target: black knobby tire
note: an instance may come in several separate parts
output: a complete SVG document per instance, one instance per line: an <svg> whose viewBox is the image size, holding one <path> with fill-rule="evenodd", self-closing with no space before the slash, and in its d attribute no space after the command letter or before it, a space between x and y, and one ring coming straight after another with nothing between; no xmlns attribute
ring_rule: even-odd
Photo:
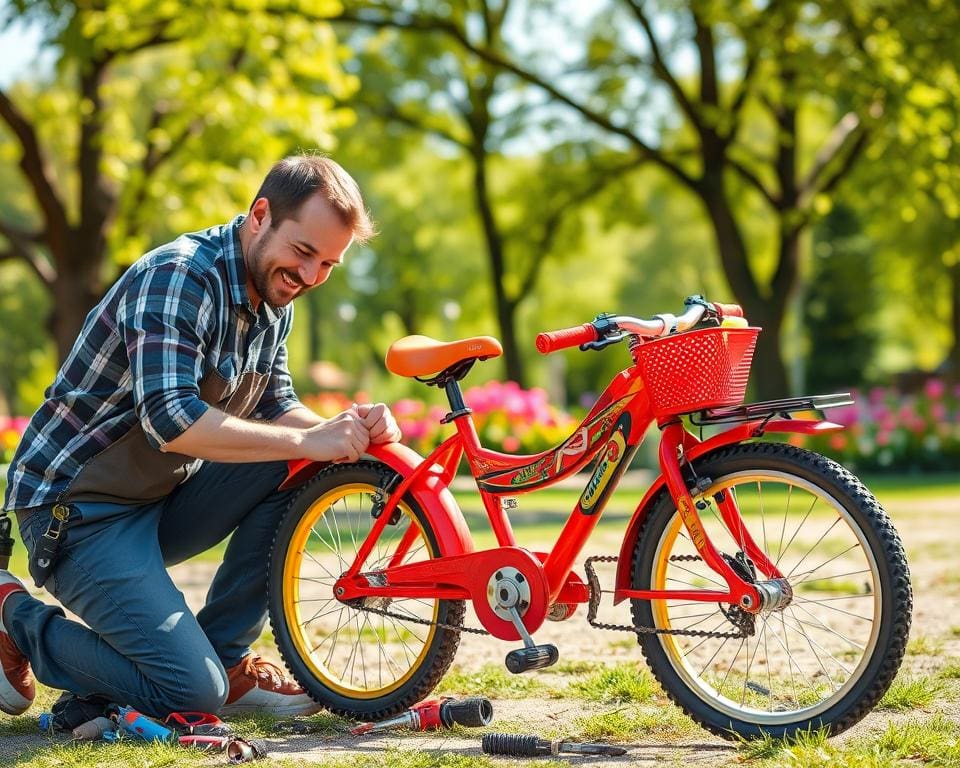
<svg viewBox="0 0 960 768"><path fill-rule="evenodd" d="M460 638L460 631L381 616L341 602L333 596L332 582L349 566L374 521L374 495L397 479L394 472L380 463L365 461L355 464L330 466L308 482L292 501L275 535L270 558L269 613L276 642L287 668L313 699L338 715L374 721L405 710L429 694L452 663ZM439 556L438 541L426 515L411 496L401 500L399 518L388 526L362 570L368 572L384 566L391 552L390 545L398 543L404 532L415 526L416 540L405 563ZM456 627L462 626L466 604L461 600L378 600L370 602L395 614L407 615Z"/></svg>
<svg viewBox="0 0 960 768"><path fill-rule="evenodd" d="M702 498L699 514L710 539L724 555L737 560L740 536L729 533L717 513L718 491L734 494L749 533L792 584L793 598L785 609L764 611L754 619L753 635L745 640L639 634L639 643L654 675L672 700L706 729L725 737L790 736L802 730L824 728L835 735L861 720L887 691L902 663L911 623L912 595L908 566L899 536L874 496L844 467L815 453L783 444L753 443L723 448L694 464L697 477L712 479ZM723 588L723 580L698 559L670 496L664 490L652 504L640 532L633 556L632 583L636 589ZM726 605L699 602L631 600L636 625L735 633L744 616ZM753 564L740 553L740 573L749 573Z"/></svg>

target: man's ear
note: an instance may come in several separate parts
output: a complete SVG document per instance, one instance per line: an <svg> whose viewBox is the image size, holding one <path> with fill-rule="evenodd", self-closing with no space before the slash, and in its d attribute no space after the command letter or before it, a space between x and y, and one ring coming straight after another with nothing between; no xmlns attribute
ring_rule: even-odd
<svg viewBox="0 0 960 768"><path fill-rule="evenodd" d="M255 201L251 207L249 216L250 222L250 229L253 234L257 234L262 228L269 228L271 221L269 200L264 197L260 197Z"/></svg>

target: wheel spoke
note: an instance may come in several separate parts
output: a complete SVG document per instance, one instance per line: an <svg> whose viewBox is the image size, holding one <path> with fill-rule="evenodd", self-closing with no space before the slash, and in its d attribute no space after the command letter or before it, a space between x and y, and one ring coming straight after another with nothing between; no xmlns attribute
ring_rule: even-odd
<svg viewBox="0 0 960 768"><path fill-rule="evenodd" d="M656 626L677 629L681 634L664 637L641 636L640 641L659 679L673 692L682 685L702 701L712 723L751 723L753 728L817 727L823 713L849 712L857 704L845 700L859 676L877 668L864 662L877 653L894 654L891 644L878 651L880 608L856 598L876 598L884 587L877 564L881 558L890 563L888 552L871 544L878 514L856 490L844 491L851 483L832 468L810 463L803 473L789 473L784 457L770 456L769 446L756 446L757 456L777 469L743 469L751 446L734 449L739 455L707 460L697 476L713 478L712 485L702 492L710 507L701 517L708 540L725 558L740 557L751 539L786 577L793 591L787 607L779 609L763 608L752 617L753 629L737 643L721 636L733 626L749 627L740 607L729 606L730 618L704 607L702 601L632 600L635 618L645 624L651 612ZM652 512L635 551L637 567L633 583L640 589L701 589L726 588L702 562L683 562L694 548L674 508L662 505ZM740 516L727 525L723 504L735 505ZM737 469L724 474L719 462L735 460ZM656 669L665 662L672 672Z"/></svg>

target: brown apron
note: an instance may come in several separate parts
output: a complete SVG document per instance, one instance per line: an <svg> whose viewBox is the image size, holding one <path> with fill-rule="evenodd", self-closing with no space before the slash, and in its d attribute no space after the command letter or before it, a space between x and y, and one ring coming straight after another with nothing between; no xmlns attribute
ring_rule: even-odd
<svg viewBox="0 0 960 768"><path fill-rule="evenodd" d="M64 501L105 502L139 504L164 498L191 474L199 464L197 460L182 454L161 452L148 443L142 426L138 423L124 436L85 463L69 487ZM252 413L267 386L269 373L250 371L228 380L216 370L202 378L199 385L200 399L219 410L236 417L245 418Z"/></svg>

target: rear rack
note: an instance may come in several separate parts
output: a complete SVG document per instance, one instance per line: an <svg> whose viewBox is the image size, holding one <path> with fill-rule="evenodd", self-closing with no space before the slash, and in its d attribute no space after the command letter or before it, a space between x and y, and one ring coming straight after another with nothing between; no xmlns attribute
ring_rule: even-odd
<svg viewBox="0 0 960 768"><path fill-rule="evenodd" d="M759 420L768 421L775 417L791 418L790 414L797 411L818 410L853 405L854 401L849 393L836 393L827 395L817 395L758 402L735 406L703 410L690 414L690 421L697 426L708 426L717 424L738 423Z"/></svg>

